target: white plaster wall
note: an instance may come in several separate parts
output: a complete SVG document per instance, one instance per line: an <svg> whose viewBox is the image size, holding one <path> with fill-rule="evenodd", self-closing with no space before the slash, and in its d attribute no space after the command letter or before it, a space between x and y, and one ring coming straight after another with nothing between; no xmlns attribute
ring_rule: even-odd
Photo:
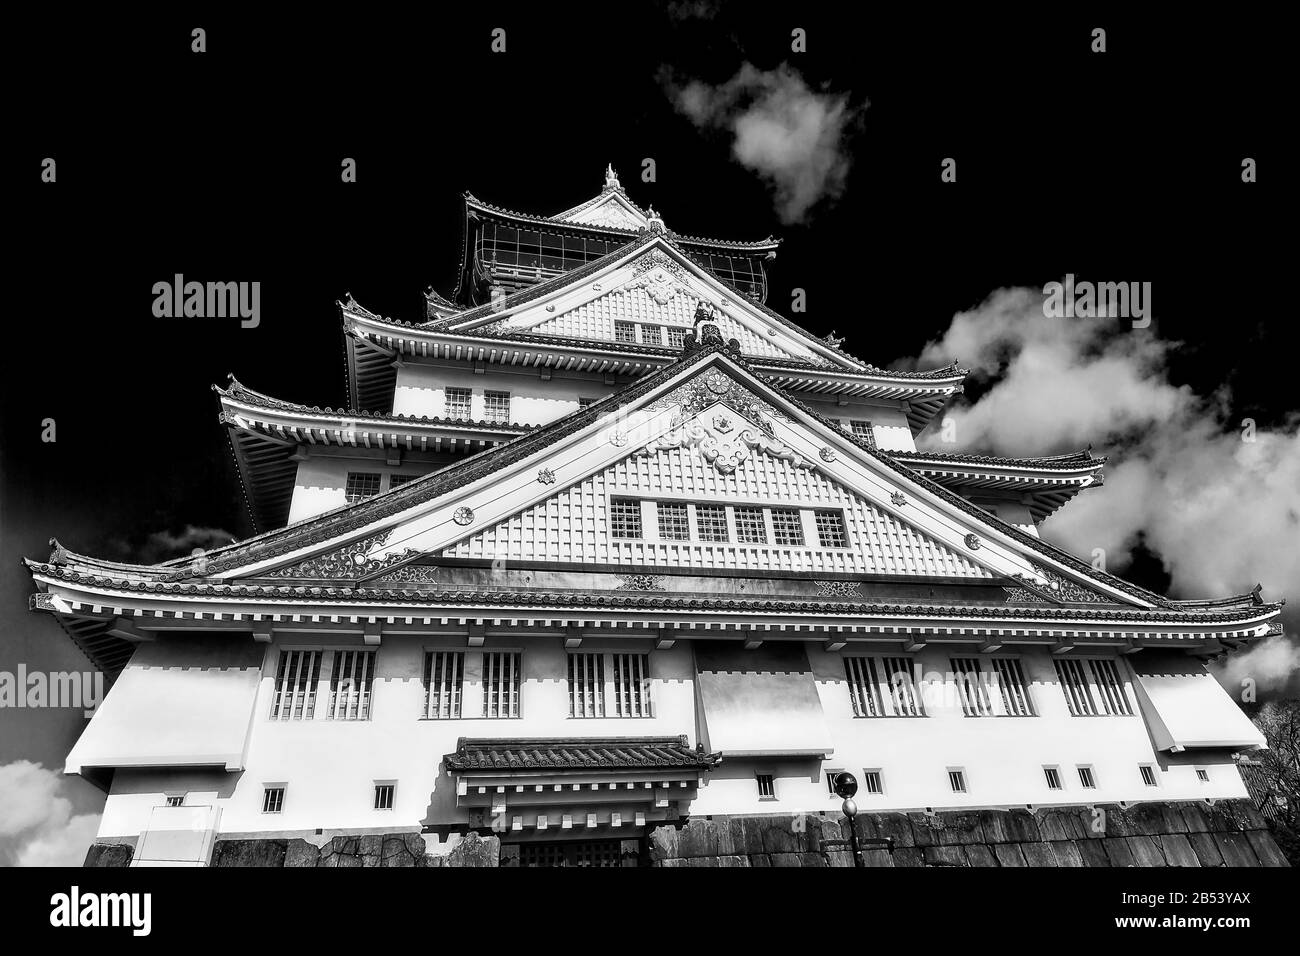
<svg viewBox="0 0 1300 956"><path fill-rule="evenodd" d="M804 399L795 392L795 397L799 398L830 420L838 423L846 430L851 430L851 422L855 420L867 420L872 422L872 429L877 446L882 450L895 451L916 451L915 445L905 412L900 405L857 403L839 405L834 402L819 401Z"/></svg>
<svg viewBox="0 0 1300 956"><path fill-rule="evenodd" d="M316 450L298 464L288 522L292 523L343 506L346 502L346 489L347 475L349 471L376 472L382 474L380 492L389 490L391 477L395 474L404 475L423 475L437 467L426 463L405 464L397 467L387 466L382 458L345 457Z"/></svg>
<svg viewBox="0 0 1300 956"><path fill-rule="evenodd" d="M471 389L471 419L480 420L485 418L483 391L502 390L511 392L510 423L541 425L555 420L579 408L579 398L602 398L621 386L606 385L603 377L555 375L548 380L542 378L539 370L513 371L494 367L479 375L466 365L439 365L407 362L398 368L393 410L395 414L437 417L446 416L445 389L450 386Z"/></svg>

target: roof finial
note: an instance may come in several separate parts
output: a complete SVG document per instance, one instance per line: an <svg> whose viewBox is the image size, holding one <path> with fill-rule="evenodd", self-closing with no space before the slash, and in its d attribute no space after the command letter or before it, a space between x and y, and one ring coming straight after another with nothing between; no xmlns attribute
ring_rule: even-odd
<svg viewBox="0 0 1300 956"><path fill-rule="evenodd" d="M662 217L657 213L652 204L647 211L647 223L648 227L651 232L661 233L665 231L665 226Z"/></svg>
<svg viewBox="0 0 1300 956"><path fill-rule="evenodd" d="M620 189L621 187L615 171L610 162L607 166L605 177L605 189Z"/></svg>

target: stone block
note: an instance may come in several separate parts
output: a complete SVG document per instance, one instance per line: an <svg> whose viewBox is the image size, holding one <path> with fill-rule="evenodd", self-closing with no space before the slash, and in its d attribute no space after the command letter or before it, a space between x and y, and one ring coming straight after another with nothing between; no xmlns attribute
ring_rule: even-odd
<svg viewBox="0 0 1300 956"><path fill-rule="evenodd" d="M1099 841L1104 847L1112 867L1129 867L1137 865L1131 848L1127 841L1128 837L1106 837Z"/></svg>
<svg viewBox="0 0 1300 956"><path fill-rule="evenodd" d="M1075 841L1051 841L1049 846L1058 866L1063 867L1081 868L1085 865L1080 851Z"/></svg>
<svg viewBox="0 0 1300 956"><path fill-rule="evenodd" d="M859 852L863 867L879 868L884 867L892 867L896 865L891 852L885 849L867 849ZM848 865L854 866L851 851L848 855Z"/></svg>
<svg viewBox="0 0 1300 956"><path fill-rule="evenodd" d="M1075 845L1080 855L1084 867L1108 867L1112 865L1109 857L1106 852L1103 839L1090 839L1084 841L1080 841Z"/></svg>
<svg viewBox="0 0 1300 956"><path fill-rule="evenodd" d="M784 853L773 853L767 855L770 867L779 868L797 868L802 866L802 854L790 852Z"/></svg>
<svg viewBox="0 0 1300 956"><path fill-rule="evenodd" d="M1080 819L1076 810L1063 808L1053 808L1034 811L1034 813L1043 842L1057 842L1083 839L1087 838L1087 827Z"/></svg>
<svg viewBox="0 0 1300 956"><path fill-rule="evenodd" d="M915 847L901 847L895 849L892 854L893 862L896 867L925 867L925 862L922 849Z"/></svg>
<svg viewBox="0 0 1300 956"><path fill-rule="evenodd" d="M1142 835L1125 838L1133 859L1133 865L1141 867L1163 867L1167 865L1164 855L1160 847L1151 836Z"/></svg>
<svg viewBox="0 0 1300 956"><path fill-rule="evenodd" d="M1045 841L1018 844L1029 867L1057 867L1057 856L1052 852L1051 845Z"/></svg>
<svg viewBox="0 0 1300 956"><path fill-rule="evenodd" d="M657 826L650 831L648 839L649 853L652 862L678 858L678 829L672 825Z"/></svg>
<svg viewBox="0 0 1300 956"><path fill-rule="evenodd" d="M1290 867L1289 862L1268 830L1257 830L1251 829L1245 834L1261 865L1267 867Z"/></svg>
<svg viewBox="0 0 1300 956"><path fill-rule="evenodd" d="M1190 845L1197 859L1202 867L1223 867L1225 863L1213 834L1206 832L1191 832L1186 835Z"/></svg>
<svg viewBox="0 0 1300 956"><path fill-rule="evenodd" d="M519 867L521 859L521 848L519 844L501 845L498 861L498 866L503 868L508 867Z"/></svg>
<svg viewBox="0 0 1300 956"><path fill-rule="evenodd" d="M133 857L134 848L128 845L120 844L104 844L96 843L89 847L83 866L90 868L107 868L128 867Z"/></svg>
<svg viewBox="0 0 1300 956"><path fill-rule="evenodd" d="M292 839L287 841L286 848L286 853L283 865L288 868L316 867L319 863L321 852L320 847L301 839Z"/></svg>
<svg viewBox="0 0 1300 956"><path fill-rule="evenodd" d="M970 866L977 867L997 867L999 863L989 846L980 844L973 844L962 846Z"/></svg>
<svg viewBox="0 0 1300 956"><path fill-rule="evenodd" d="M1211 829L1207 815L1207 806L1203 803L1183 803L1178 805L1178 809L1186 826L1186 833L1206 833Z"/></svg>
<svg viewBox="0 0 1300 956"><path fill-rule="evenodd" d="M677 857L686 858L715 857L719 855L718 826L712 821L700 818L690 820L677 832Z"/></svg>
<svg viewBox="0 0 1300 956"><path fill-rule="evenodd" d="M1158 838L1167 866L1182 867L1199 867L1201 864L1191 846L1185 833L1169 833Z"/></svg>
<svg viewBox="0 0 1300 956"><path fill-rule="evenodd" d="M985 841L979 811L942 811L937 815L941 826L933 831L939 845L968 845L983 844Z"/></svg>
<svg viewBox="0 0 1300 956"><path fill-rule="evenodd" d="M937 814L933 815L913 811L905 815L914 837L914 845L920 847L936 846L940 844L937 832L943 827Z"/></svg>
<svg viewBox="0 0 1300 956"><path fill-rule="evenodd" d="M750 861L748 856L732 854L718 857L718 866L731 868L740 867L750 868Z"/></svg>
<svg viewBox="0 0 1300 956"><path fill-rule="evenodd" d="M1226 865L1233 867L1253 867L1261 865L1245 833L1237 832L1222 832L1214 834L1215 842L1218 847Z"/></svg>
<svg viewBox="0 0 1300 956"><path fill-rule="evenodd" d="M870 815L875 829L877 838L892 838L895 850L902 848L909 848L917 846L916 839L907 815L900 812L883 812Z"/></svg>
<svg viewBox="0 0 1300 956"><path fill-rule="evenodd" d="M1028 864L1018 844L1010 843L999 843L990 845L999 866L1006 867L1026 867Z"/></svg>
<svg viewBox="0 0 1300 956"><path fill-rule="evenodd" d="M263 867L280 868L284 866L286 854L287 841L274 839L250 839L248 840L219 840L214 844L211 865L215 867Z"/></svg>
<svg viewBox="0 0 1300 956"><path fill-rule="evenodd" d="M471 830L448 855L448 865L454 867L495 867L499 866L500 840L494 835L483 837Z"/></svg>
<svg viewBox="0 0 1300 956"><path fill-rule="evenodd" d="M933 867L958 866L964 867L970 865L962 846L945 846L933 845L922 847L923 858L926 866Z"/></svg>

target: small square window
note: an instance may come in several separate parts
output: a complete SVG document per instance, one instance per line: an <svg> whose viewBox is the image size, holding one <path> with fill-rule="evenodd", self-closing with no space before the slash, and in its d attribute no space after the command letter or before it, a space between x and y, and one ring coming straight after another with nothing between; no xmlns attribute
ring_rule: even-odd
<svg viewBox="0 0 1300 956"><path fill-rule="evenodd" d="M611 536L615 538L626 539L638 539L642 537L641 507L639 500L624 498L613 498L610 504L610 516L609 520Z"/></svg>
<svg viewBox="0 0 1300 956"><path fill-rule="evenodd" d="M735 507L735 515L737 542L742 543L767 544L767 538L762 509L755 507Z"/></svg>
<svg viewBox="0 0 1300 956"><path fill-rule="evenodd" d="M359 472L348 472L345 489L345 498L349 504L358 502L380 493L381 473Z"/></svg>
<svg viewBox="0 0 1300 956"><path fill-rule="evenodd" d="M1139 769L1143 783L1149 787L1154 787L1158 785L1153 767L1149 765L1141 765Z"/></svg>
<svg viewBox="0 0 1300 956"><path fill-rule="evenodd" d="M471 413L471 388L449 387L445 389L445 417L451 420L465 421L470 419Z"/></svg>
<svg viewBox="0 0 1300 956"><path fill-rule="evenodd" d="M179 807L184 806L185 798L185 794L168 794L166 797L166 806L171 807Z"/></svg>
<svg viewBox="0 0 1300 956"><path fill-rule="evenodd" d="M264 795L262 813L278 813L282 812L285 793L285 788L281 786L279 787L268 787L264 788Z"/></svg>
<svg viewBox="0 0 1300 956"><path fill-rule="evenodd" d="M1096 789L1094 773L1092 768L1087 766L1081 766L1077 767L1080 784L1083 789Z"/></svg>
<svg viewBox="0 0 1300 956"><path fill-rule="evenodd" d="M836 795L835 778L837 775L844 772L843 768L825 770L825 776L828 794Z"/></svg>
<svg viewBox="0 0 1300 956"><path fill-rule="evenodd" d="M862 789L864 793L871 795L878 795L883 794L882 772L877 769L863 770L863 778Z"/></svg>
<svg viewBox="0 0 1300 956"><path fill-rule="evenodd" d="M615 321L615 341L621 343L630 343L634 344L636 341L636 326L634 323L625 321Z"/></svg>
<svg viewBox="0 0 1300 956"><path fill-rule="evenodd" d="M949 781L952 792L957 793L967 793L967 783L963 769L948 769L948 775Z"/></svg>
<svg viewBox="0 0 1300 956"><path fill-rule="evenodd" d="M647 345L662 346L663 342L664 329L660 326L650 325L644 325L640 327L642 343Z"/></svg>
<svg viewBox="0 0 1300 956"><path fill-rule="evenodd" d="M658 502L657 507L659 530L659 536L661 540L689 540L690 536L688 518L687 505L683 503Z"/></svg>
<svg viewBox="0 0 1300 956"><path fill-rule="evenodd" d="M726 518L725 507L720 505L696 505L696 523L700 540L710 542L728 542L728 531Z"/></svg>
<svg viewBox="0 0 1300 956"><path fill-rule="evenodd" d="M815 515L815 521L821 547L834 548L847 548L847 540L843 512L836 510L816 510Z"/></svg>
<svg viewBox="0 0 1300 956"><path fill-rule="evenodd" d="M772 774L757 774L756 778L760 800L775 800L774 777Z"/></svg>
<svg viewBox="0 0 1300 956"><path fill-rule="evenodd" d="M1063 786L1058 767L1044 767L1045 778L1048 789L1053 790L1062 790Z"/></svg>
<svg viewBox="0 0 1300 956"><path fill-rule="evenodd" d="M489 422L498 423L508 423L510 419L510 393L506 391L492 391L484 391L484 419Z"/></svg>
<svg viewBox="0 0 1300 956"><path fill-rule="evenodd" d="M395 784L376 784L374 788L374 810L393 810Z"/></svg>
<svg viewBox="0 0 1300 956"><path fill-rule="evenodd" d="M802 546L804 542L802 525L799 511L795 509L772 509L772 516L774 541L777 545L788 546Z"/></svg>
<svg viewBox="0 0 1300 956"><path fill-rule="evenodd" d="M1199 781L1207 784L1210 780L1208 769L1203 768L1196 768L1196 774Z"/></svg>
<svg viewBox="0 0 1300 956"><path fill-rule="evenodd" d="M389 483L390 490L399 487L420 477L419 475L404 475L394 474L390 476Z"/></svg>
<svg viewBox="0 0 1300 956"><path fill-rule="evenodd" d="M676 348L682 348L684 345L684 340L687 329L679 327L669 327L667 330L667 338L669 347Z"/></svg>

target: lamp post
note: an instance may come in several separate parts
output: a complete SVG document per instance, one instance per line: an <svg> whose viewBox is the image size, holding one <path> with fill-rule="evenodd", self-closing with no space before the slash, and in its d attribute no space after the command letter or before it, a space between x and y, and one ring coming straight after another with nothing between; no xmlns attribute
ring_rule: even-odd
<svg viewBox="0 0 1300 956"><path fill-rule="evenodd" d="M857 805L852 798L856 794L858 787L856 779L850 772L840 772L834 778L835 793L843 799L842 809L850 823L850 842L855 868L864 866L860 857L856 828Z"/></svg>

